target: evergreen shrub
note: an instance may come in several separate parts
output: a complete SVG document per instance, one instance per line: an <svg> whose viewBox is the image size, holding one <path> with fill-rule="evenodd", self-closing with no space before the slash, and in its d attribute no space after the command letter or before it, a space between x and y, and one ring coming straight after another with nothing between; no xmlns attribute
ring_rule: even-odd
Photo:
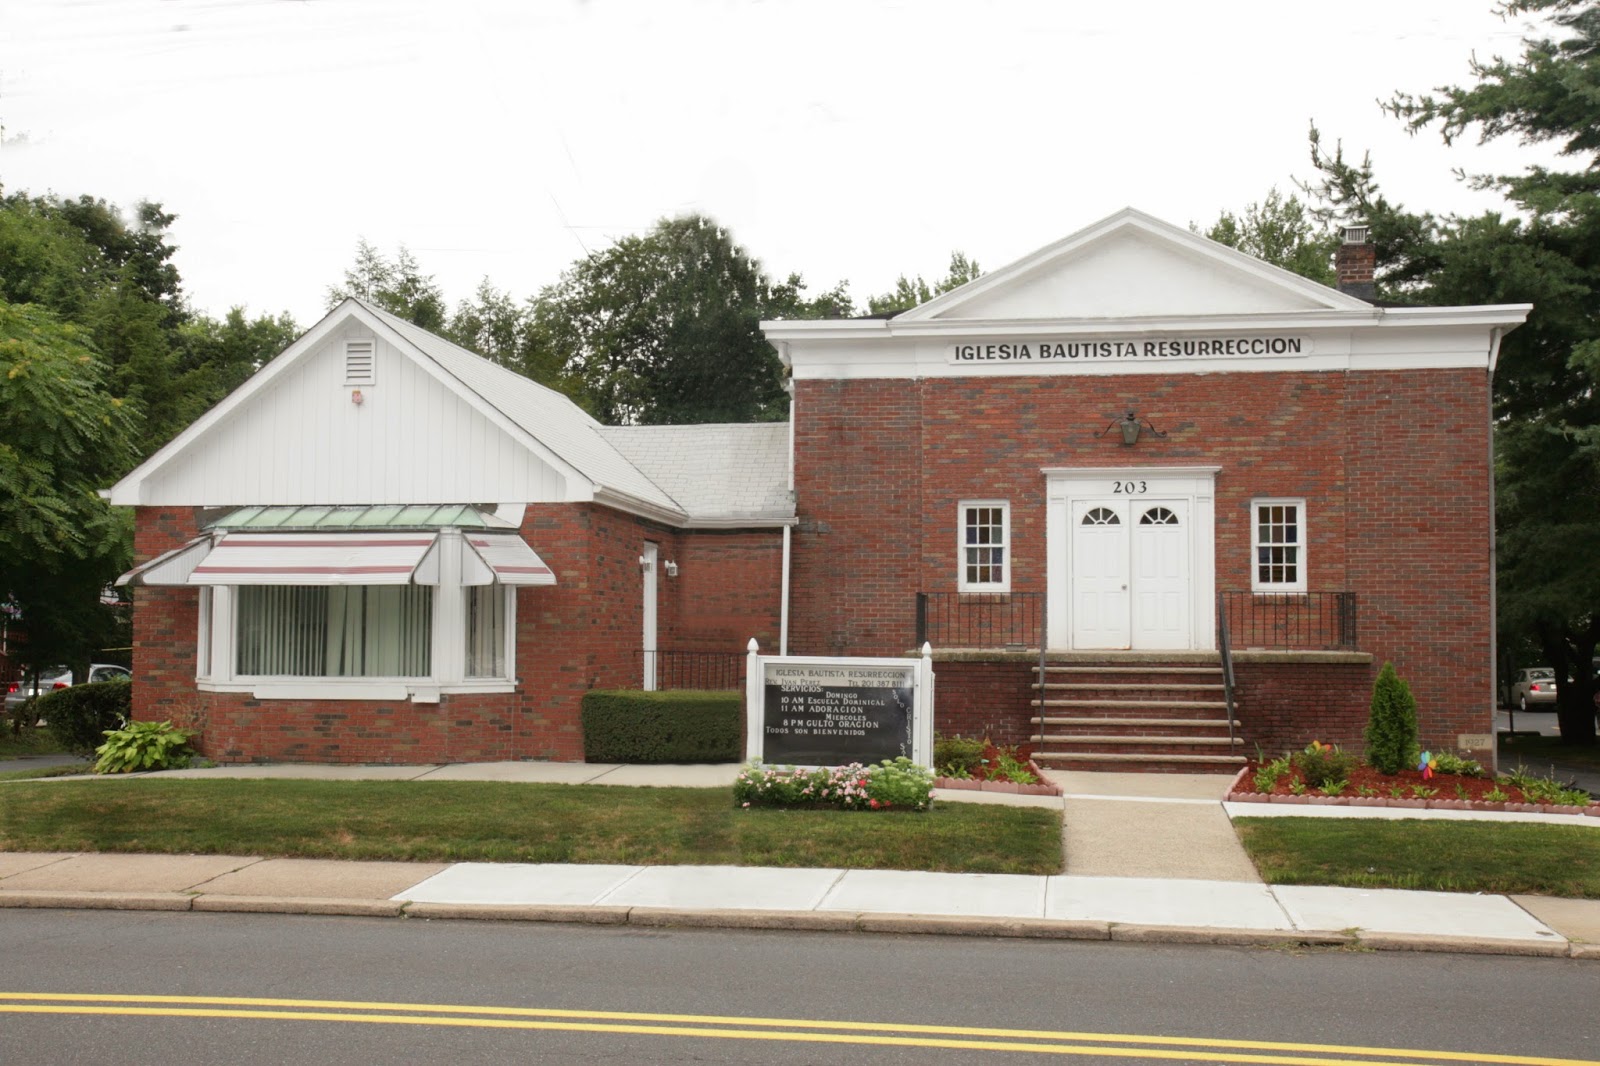
<svg viewBox="0 0 1600 1066"><path fill-rule="evenodd" d="M51 733L67 752L85 758L92 757L105 741L106 732L120 729L131 715L132 681L121 679L110 681L78 685L43 694L37 698L37 709Z"/></svg>
<svg viewBox="0 0 1600 1066"><path fill-rule="evenodd" d="M740 761L742 701L739 691L672 690L668 691L592 690L584 694L581 702L585 760L592 763L719 763Z"/></svg>
<svg viewBox="0 0 1600 1066"><path fill-rule="evenodd" d="M1399 678L1391 662L1385 662L1375 682L1369 718L1364 735L1367 762L1382 773L1392 774L1416 767L1420 754L1415 700L1406 682Z"/></svg>

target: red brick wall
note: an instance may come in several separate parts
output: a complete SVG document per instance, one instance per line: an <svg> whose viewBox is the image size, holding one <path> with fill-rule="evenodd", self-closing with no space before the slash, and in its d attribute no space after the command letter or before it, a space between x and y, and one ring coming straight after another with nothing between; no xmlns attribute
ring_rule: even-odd
<svg viewBox="0 0 1600 1066"><path fill-rule="evenodd" d="M1013 745L1027 743L1035 729L1030 720L1034 713L1031 702L1035 695L1031 686L1034 680L1032 664L1015 662L935 662L934 727L936 734L947 736L959 734L971 738L988 738L998 745Z"/></svg>
<svg viewBox="0 0 1600 1066"><path fill-rule="evenodd" d="M674 641L741 651L750 634L776 641L781 534L776 532L683 533L595 505L543 504L528 507L521 532L557 574L556 586L518 590L516 615L518 684L514 692L443 695L437 704L373 700L258 700L250 693L200 692L195 683L198 589L141 587L134 592L134 715L141 719L165 719L199 730L202 754L219 762L282 761L346 763L413 763L583 758L580 698L592 687L636 687L641 681L643 579L638 560L646 540L660 544L660 559L680 562L680 578L659 577L658 631L666 648ZM136 517L136 555L141 562L196 535L192 509L139 508Z"/></svg>
<svg viewBox="0 0 1600 1066"><path fill-rule="evenodd" d="M1266 663L1239 662L1235 664L1236 698L1241 734L1248 745L1245 754L1253 756L1255 745L1269 758L1302 748L1314 740L1338 745L1349 751L1360 752L1364 746L1362 738L1368 715L1371 687L1377 671L1372 664ZM1453 736L1448 747L1455 749Z"/></svg>
<svg viewBox="0 0 1600 1066"><path fill-rule="evenodd" d="M913 642L914 593L956 591L958 502L964 498L1010 500L1014 592L1045 592L1045 467L1216 465L1216 586L1223 590L1250 589L1250 499L1257 497L1305 497L1309 586L1312 591L1353 591L1357 598L1360 649L1394 661L1417 693L1425 735L1453 743L1457 732L1490 732L1488 381L1480 370L1391 371L814 381L796 381L796 489L800 531L796 536L791 651L810 654L901 655ZM1116 435L1095 435L1129 409L1169 434L1125 447Z"/></svg>

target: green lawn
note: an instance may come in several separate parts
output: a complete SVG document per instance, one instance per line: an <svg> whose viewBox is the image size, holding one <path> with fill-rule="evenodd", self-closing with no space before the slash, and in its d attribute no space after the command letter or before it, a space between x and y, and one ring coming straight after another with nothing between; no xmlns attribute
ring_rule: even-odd
<svg viewBox="0 0 1600 1066"><path fill-rule="evenodd" d="M170 781L137 780L0 784L0 850L200 853L380 860L529 862L835 867L1038 874L1059 873L1062 865L1060 815L1049 809L942 803L927 813L758 810L734 809L730 789L679 789L464 782Z"/></svg>
<svg viewBox="0 0 1600 1066"><path fill-rule="evenodd" d="M1272 884L1334 885L1465 892L1516 893L1600 899L1600 826L1422 820L1395 821L1283 817L1235 819L1235 829L1265 881Z"/></svg>
<svg viewBox="0 0 1600 1066"><path fill-rule="evenodd" d="M1514 737L1502 737L1499 743L1500 765L1502 770L1514 769L1520 762L1536 772L1545 772L1552 762L1582 770L1600 771L1600 745L1564 745L1560 737L1519 735Z"/></svg>

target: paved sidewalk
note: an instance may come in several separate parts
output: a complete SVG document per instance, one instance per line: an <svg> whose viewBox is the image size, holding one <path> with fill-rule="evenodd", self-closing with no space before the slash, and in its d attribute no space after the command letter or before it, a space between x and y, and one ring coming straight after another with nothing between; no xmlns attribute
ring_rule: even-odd
<svg viewBox="0 0 1600 1066"><path fill-rule="evenodd" d="M357 862L226 856L0 853L0 907L59 907L291 913L955 934L1276 946L1286 944L1600 958L1600 901L1294 886L1270 887L1232 861L1194 853L1241 851L1232 835L1214 832L1233 813L1243 816L1328 816L1334 811L1409 817L1471 814L1458 812L1221 803L1222 784L1217 778L1074 773L1061 775L1065 798L940 791L940 800L1053 806L1066 812L1067 873L1053 876L945 874L896 871L730 867ZM441 767L263 766L170 772L146 777L312 777L341 779L550 781L626 785L717 786L732 782L737 766L652 767L538 763L498 763ZM1596 822L1557 816L1501 814L1500 819Z"/></svg>

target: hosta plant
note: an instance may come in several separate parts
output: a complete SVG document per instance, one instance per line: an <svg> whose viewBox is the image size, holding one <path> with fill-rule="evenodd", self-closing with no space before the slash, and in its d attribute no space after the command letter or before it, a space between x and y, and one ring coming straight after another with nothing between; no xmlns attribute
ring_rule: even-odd
<svg viewBox="0 0 1600 1066"><path fill-rule="evenodd" d="M130 720L121 729L105 731L106 741L96 749L97 760L94 767L96 773L122 773L183 768L188 766L195 753L188 742L194 734L174 727L170 721L152 722Z"/></svg>

